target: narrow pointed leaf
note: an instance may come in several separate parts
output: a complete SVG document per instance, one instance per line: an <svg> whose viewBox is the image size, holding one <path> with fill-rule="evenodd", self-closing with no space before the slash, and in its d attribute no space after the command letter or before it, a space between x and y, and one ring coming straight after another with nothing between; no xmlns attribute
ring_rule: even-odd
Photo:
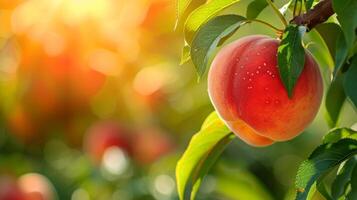
<svg viewBox="0 0 357 200"><path fill-rule="evenodd" d="M328 89L325 102L326 110L326 119L328 123L331 128L336 127L339 118L340 112L345 101L346 97L345 92L343 88L343 74L339 73L336 78L332 81Z"/></svg>
<svg viewBox="0 0 357 200"><path fill-rule="evenodd" d="M199 29L192 43L191 53L191 57L193 62L196 67L199 76L202 76L206 70L211 55L212 55L213 51L217 46L220 40L235 31L245 22L246 18L236 15L223 15L212 19Z"/></svg>
<svg viewBox="0 0 357 200"><path fill-rule="evenodd" d="M193 181L194 181L191 193L190 200L194 200L205 175L207 174L209 170L218 158L222 153L227 145L228 144L233 140L235 136L232 134L230 134L225 137L216 145L214 150L209 153L205 159L204 157L204 161L201 162L200 165L195 172L195 176L193 176Z"/></svg>
<svg viewBox="0 0 357 200"><path fill-rule="evenodd" d="M175 0L176 4L176 20L175 29L177 29L181 24L182 26L182 22L185 22L185 20L190 11L192 12L194 10L198 7L207 2L205 1L207 0Z"/></svg>
<svg viewBox="0 0 357 200"><path fill-rule="evenodd" d="M354 157L347 161L346 161L333 182L331 186L331 194L333 198L334 199L338 199L344 195L348 185L351 179L352 172L353 170L357 165L357 158L355 157Z"/></svg>
<svg viewBox="0 0 357 200"><path fill-rule="evenodd" d="M321 175L328 172L349 158L357 153L357 141L350 139L342 139L335 143L329 144L324 144L315 149L311 156L300 165L296 178L296 183L297 193L296 200L305 200L308 194L311 187Z"/></svg>
<svg viewBox="0 0 357 200"><path fill-rule="evenodd" d="M347 72L346 73L343 84L344 90L347 96L351 101L355 108L357 109L357 83L356 79L357 75L357 53L352 59L352 61Z"/></svg>
<svg viewBox="0 0 357 200"><path fill-rule="evenodd" d="M257 18L260 13L268 6L268 2L267 4L266 0L254 0L247 6L246 17L249 19L253 19Z"/></svg>
<svg viewBox="0 0 357 200"><path fill-rule="evenodd" d="M332 4L333 8L337 15L337 18L342 28L348 48L350 48L353 44L355 40L356 36L357 20L357 11L356 13L357 7L357 1L355 0L347 0L343 1L339 0L332 0Z"/></svg>
<svg viewBox="0 0 357 200"><path fill-rule="evenodd" d="M314 0L306 0L305 6L306 10L310 10L313 4Z"/></svg>
<svg viewBox="0 0 357 200"><path fill-rule="evenodd" d="M322 74L327 73L325 74L329 74L333 71L334 67L334 61L332 57L333 54L329 54L329 49L323 37L317 30L313 29L312 30L305 34L304 38L303 40L305 44L311 44L306 47L306 48L313 56L316 61L321 68L321 70Z"/></svg>
<svg viewBox="0 0 357 200"><path fill-rule="evenodd" d="M292 5L293 1L294 0L291 0L289 1L279 9L280 13L285 16L286 13L291 5Z"/></svg>
<svg viewBox="0 0 357 200"><path fill-rule="evenodd" d="M347 195L346 198L346 200L356 200L357 198L357 166L355 166L353 170L351 175L351 179L350 183L351 185L351 189Z"/></svg>
<svg viewBox="0 0 357 200"><path fill-rule="evenodd" d="M278 59L279 73L283 83L285 87L289 97L292 97L293 90L300 75L303 70L305 61L305 51L302 45L302 35L299 29L299 26L291 24L285 30L283 35L282 40L278 48Z"/></svg>
<svg viewBox="0 0 357 200"><path fill-rule="evenodd" d="M240 2L240 0L210 0L210 1L203 5L202 5L192 12L188 17L185 23L185 39L190 45L192 41L194 36L200 27L204 24L210 19L217 15L218 13L227 8L235 4L236 3Z"/></svg>
<svg viewBox="0 0 357 200"><path fill-rule="evenodd" d="M336 44L335 55L335 63L334 74L334 78L335 78L343 65L344 64L346 59L348 55L348 48L345 39L344 35L341 31L337 38Z"/></svg>
<svg viewBox="0 0 357 200"><path fill-rule="evenodd" d="M349 128L335 128L330 131L324 136L323 141L324 144L329 143L333 143L337 142L342 139L352 139L357 140L357 131L354 130Z"/></svg>
<svg viewBox="0 0 357 200"><path fill-rule="evenodd" d="M321 36L325 42L329 50L331 57L335 60L336 44L338 37L342 31L339 25L338 24L329 22L330 23L325 23L317 25L314 29L318 31L318 32Z"/></svg>
<svg viewBox="0 0 357 200"><path fill-rule="evenodd" d="M188 147L178 162L176 168L176 177L178 193L181 200L191 199L195 196L197 192L202 179L212 165L229 142L234 138L232 133L218 117L217 113L213 112L207 119L198 133L193 136Z"/></svg>
<svg viewBox="0 0 357 200"><path fill-rule="evenodd" d="M191 57L190 51L191 49L189 45L185 44L185 46L183 47L181 56L180 65L182 65L189 61Z"/></svg>
<svg viewBox="0 0 357 200"><path fill-rule="evenodd" d="M357 199L357 166L355 166L352 172L351 177L351 190L348 194L346 199L349 200L353 200Z"/></svg>
<svg viewBox="0 0 357 200"><path fill-rule="evenodd" d="M323 175L321 177L317 179L316 186L317 189L323 197L327 200L334 200L331 196L324 182L323 183L323 179L326 177Z"/></svg>
<svg viewBox="0 0 357 200"><path fill-rule="evenodd" d="M179 21L192 1L193 0L177 0L177 6L176 4L177 10L177 17L176 15L177 19L176 17L177 22Z"/></svg>

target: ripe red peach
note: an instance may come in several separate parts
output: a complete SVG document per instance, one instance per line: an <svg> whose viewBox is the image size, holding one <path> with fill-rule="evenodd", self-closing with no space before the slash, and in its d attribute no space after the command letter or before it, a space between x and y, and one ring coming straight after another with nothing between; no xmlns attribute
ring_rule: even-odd
<svg viewBox="0 0 357 200"><path fill-rule="evenodd" d="M133 149L133 157L136 162L142 165L146 165L151 164L169 153L174 149L174 144L170 137L158 128L153 127L149 127L138 131L134 136L132 141Z"/></svg>
<svg viewBox="0 0 357 200"><path fill-rule="evenodd" d="M277 49L280 41L264 36L256 35L242 38L228 45L221 50L215 58L210 69L208 77L208 87L210 98L216 110L225 123L236 135L247 143L253 146L266 146L278 141L285 141L293 138L302 132L312 121L318 111L321 102L323 91L322 78L317 64L309 52L305 51L305 65L300 77L298 79L291 98L289 98L278 72L277 59Z"/></svg>
<svg viewBox="0 0 357 200"><path fill-rule="evenodd" d="M117 147L129 153L130 153L130 140L124 129L117 124L113 122L109 121L105 121L103 122L99 122L93 125L88 131L86 136L85 141L84 147L86 151L95 163L100 163L107 149L111 147Z"/></svg>

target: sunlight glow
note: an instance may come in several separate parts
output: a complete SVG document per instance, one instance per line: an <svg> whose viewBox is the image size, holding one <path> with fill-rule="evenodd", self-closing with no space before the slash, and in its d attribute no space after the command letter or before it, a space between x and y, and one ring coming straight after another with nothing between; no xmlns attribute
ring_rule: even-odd
<svg viewBox="0 0 357 200"><path fill-rule="evenodd" d="M158 175L160 176L156 177L154 184L155 185L155 189L161 194L166 195L168 196L172 194L175 188L175 183L172 177L171 177L167 175Z"/></svg>
<svg viewBox="0 0 357 200"><path fill-rule="evenodd" d="M114 175L119 175L123 174L128 167L129 165L127 157L123 151L119 148L114 146L107 149L104 154L102 164L105 170Z"/></svg>

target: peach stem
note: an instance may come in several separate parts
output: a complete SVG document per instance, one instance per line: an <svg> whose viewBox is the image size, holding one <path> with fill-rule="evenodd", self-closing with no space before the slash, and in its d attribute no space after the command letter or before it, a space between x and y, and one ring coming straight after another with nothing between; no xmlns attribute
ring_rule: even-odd
<svg viewBox="0 0 357 200"><path fill-rule="evenodd" d="M277 32L280 33L284 31L264 21L256 19L249 19L248 22L257 22L265 25L273 29Z"/></svg>

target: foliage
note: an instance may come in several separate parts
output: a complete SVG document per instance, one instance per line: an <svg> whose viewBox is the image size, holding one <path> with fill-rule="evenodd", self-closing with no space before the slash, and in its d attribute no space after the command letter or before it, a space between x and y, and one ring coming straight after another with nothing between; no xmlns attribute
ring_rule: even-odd
<svg viewBox="0 0 357 200"><path fill-rule="evenodd" d="M245 18L237 15L222 15L224 16L219 16L211 20L199 29L192 43L191 53L193 62L197 68L198 73L201 77L204 73L208 63L208 60L213 52L214 49L223 38L233 33L247 20Z"/></svg>
<svg viewBox="0 0 357 200"><path fill-rule="evenodd" d="M179 161L176 168L176 173L178 192L181 199L194 199L204 176L223 150L226 145L233 139L232 135L230 131L219 118L215 112L208 116L203 124L201 129L192 139L185 153ZM193 185L191 191L186 192L189 182ZM190 195L186 195L187 192Z"/></svg>
<svg viewBox="0 0 357 200"><path fill-rule="evenodd" d="M300 30L299 31L299 26L293 25L289 25L285 30L280 43L278 50L278 61L280 76L289 95L291 98L293 91L293 89L304 67L305 59L305 51L302 45L302 34Z"/></svg>

